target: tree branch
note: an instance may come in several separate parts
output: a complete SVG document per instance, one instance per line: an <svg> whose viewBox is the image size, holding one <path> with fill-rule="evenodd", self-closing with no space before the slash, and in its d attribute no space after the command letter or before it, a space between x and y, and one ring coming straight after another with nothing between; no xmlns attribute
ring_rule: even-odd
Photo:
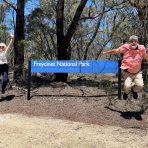
<svg viewBox="0 0 148 148"><path fill-rule="evenodd" d="M81 0L81 1L77 9L74 17L68 29L67 33L65 37L68 42L70 42L71 39L76 30L77 24L78 26L78 22L80 19L80 17L86 4L88 0Z"/></svg>
<svg viewBox="0 0 148 148"><path fill-rule="evenodd" d="M17 8L11 3L6 0L2 0L11 7L17 12Z"/></svg>

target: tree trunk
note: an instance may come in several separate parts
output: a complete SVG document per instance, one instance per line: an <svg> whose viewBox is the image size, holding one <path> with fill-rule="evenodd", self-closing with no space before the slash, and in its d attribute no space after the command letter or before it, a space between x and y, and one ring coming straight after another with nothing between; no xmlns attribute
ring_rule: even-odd
<svg viewBox="0 0 148 148"><path fill-rule="evenodd" d="M15 35L14 42L14 80L17 84L21 79L22 81L23 75L24 59L24 21L25 23L24 18L24 14L25 0L17 0L17 3L16 18Z"/></svg>
<svg viewBox="0 0 148 148"><path fill-rule="evenodd" d="M76 30L77 24L78 26L78 22L80 19L80 17L86 4L86 2L89 0L81 0L81 1L77 9L73 19L71 23L65 36L64 35L64 31L63 33L64 27L63 21L64 17L64 0L58 0L57 7L57 17L56 21L57 31L57 46L58 60L70 60L70 52L69 54L68 50L70 47L70 43L73 36ZM55 81L58 81L67 82L68 74L69 73L56 73L55 76L56 76Z"/></svg>

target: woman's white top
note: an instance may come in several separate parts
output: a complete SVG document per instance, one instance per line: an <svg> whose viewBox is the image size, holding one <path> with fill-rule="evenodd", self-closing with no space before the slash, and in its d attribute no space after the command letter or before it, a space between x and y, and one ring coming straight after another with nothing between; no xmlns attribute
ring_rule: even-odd
<svg viewBox="0 0 148 148"><path fill-rule="evenodd" d="M4 51L0 51L0 64L4 64L7 63L7 51L5 49Z"/></svg>

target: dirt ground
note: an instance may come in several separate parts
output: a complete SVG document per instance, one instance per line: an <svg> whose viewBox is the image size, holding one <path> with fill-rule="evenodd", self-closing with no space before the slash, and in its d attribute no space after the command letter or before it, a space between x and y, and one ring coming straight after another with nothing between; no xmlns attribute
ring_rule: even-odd
<svg viewBox="0 0 148 148"><path fill-rule="evenodd" d="M141 92L138 100L135 100L130 97L128 100L118 100L117 96L117 92L113 92L109 90L111 94L107 93L107 89L99 88L100 82L84 79L82 81L76 78L71 81L67 84L63 83L50 83L46 86L35 87L31 92L31 100L26 100L27 92L24 90L17 87L9 88L4 96L0 100L0 147L5 148L148 148L148 103L147 92L144 97Z"/></svg>

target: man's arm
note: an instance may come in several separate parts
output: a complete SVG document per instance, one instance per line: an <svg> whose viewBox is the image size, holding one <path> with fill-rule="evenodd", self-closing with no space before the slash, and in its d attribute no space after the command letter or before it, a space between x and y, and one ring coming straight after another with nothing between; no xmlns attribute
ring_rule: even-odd
<svg viewBox="0 0 148 148"><path fill-rule="evenodd" d="M11 34L10 37L11 38L9 43L7 47L6 46L6 51L8 51L11 47L14 37L15 36Z"/></svg>
<svg viewBox="0 0 148 148"><path fill-rule="evenodd" d="M113 50L104 51L103 54L115 54L119 53L119 49L111 49Z"/></svg>

